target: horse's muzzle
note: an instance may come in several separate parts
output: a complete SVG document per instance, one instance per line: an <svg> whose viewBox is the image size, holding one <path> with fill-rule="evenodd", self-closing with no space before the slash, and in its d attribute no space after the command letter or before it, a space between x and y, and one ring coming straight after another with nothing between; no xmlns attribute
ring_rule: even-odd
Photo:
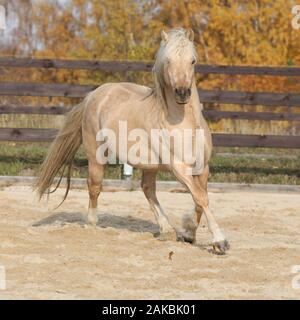
<svg viewBox="0 0 300 320"><path fill-rule="evenodd" d="M191 89L189 88L180 87L175 89L175 99L177 103L182 104L186 104L188 102L191 95Z"/></svg>

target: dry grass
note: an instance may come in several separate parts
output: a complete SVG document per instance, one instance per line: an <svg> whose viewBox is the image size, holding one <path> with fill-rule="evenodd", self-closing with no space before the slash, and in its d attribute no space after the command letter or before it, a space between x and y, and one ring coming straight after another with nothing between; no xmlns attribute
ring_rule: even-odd
<svg viewBox="0 0 300 320"><path fill-rule="evenodd" d="M211 171L210 182L259 183L284 184L300 185L300 154L299 150L281 150L266 149L216 148L210 164ZM38 168L46 154L49 147L48 143L38 144L1 143L0 148L0 175L20 175L31 176L37 174ZM87 161L83 150L81 147L75 158L74 169L72 173L73 177L87 177ZM120 179L122 170L118 164L107 168L105 177L112 179ZM163 180L174 180L174 177L169 173L159 173L158 179ZM140 179L140 170L134 170L134 179Z"/></svg>

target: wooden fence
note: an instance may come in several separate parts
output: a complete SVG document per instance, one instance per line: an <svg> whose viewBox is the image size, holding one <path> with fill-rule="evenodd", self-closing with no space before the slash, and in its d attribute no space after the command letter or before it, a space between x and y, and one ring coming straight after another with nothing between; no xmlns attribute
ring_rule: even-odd
<svg viewBox="0 0 300 320"><path fill-rule="evenodd" d="M232 111L205 110L204 115L208 120L216 121L223 119L270 120L300 121L300 113L294 113L290 111L292 107L300 107L300 93L241 92L237 91L198 90L201 102L207 104L214 103L247 105L282 106L288 107L289 112L254 112ZM140 62L100 61L78 60L61 60L18 58L5 58L0 58L0 67L11 68L39 68L72 69L99 70L107 72L124 72L128 71L143 72L148 72L152 70L152 63ZM0 95L11 96L59 97L82 98L89 92L97 87L93 85L54 84L26 83L0 82ZM225 134L213 133L213 142L215 146L234 147L264 147L287 148L300 148L300 136L282 135L259 135ZM196 65L196 72L204 74L220 74L243 75L300 77L300 68L278 67L220 66ZM9 128L0 128L0 141L28 141L39 142L52 140L57 131L53 129ZM53 106L26 106L0 105L0 114L43 114L54 115L67 113L69 107Z"/></svg>

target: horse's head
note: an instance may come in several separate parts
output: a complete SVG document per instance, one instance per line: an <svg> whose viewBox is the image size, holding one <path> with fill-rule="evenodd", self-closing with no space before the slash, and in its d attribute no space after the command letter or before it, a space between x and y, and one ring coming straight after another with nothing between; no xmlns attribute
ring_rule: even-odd
<svg viewBox="0 0 300 320"><path fill-rule="evenodd" d="M160 49L158 53L156 65L158 65L159 73L158 77L164 78L158 82L163 83L171 89L174 95L175 101L179 104L185 104L189 102L191 95L191 89L194 78L194 69L197 57L193 42L194 38L194 34L192 30L176 29L167 33L162 30L162 40Z"/></svg>

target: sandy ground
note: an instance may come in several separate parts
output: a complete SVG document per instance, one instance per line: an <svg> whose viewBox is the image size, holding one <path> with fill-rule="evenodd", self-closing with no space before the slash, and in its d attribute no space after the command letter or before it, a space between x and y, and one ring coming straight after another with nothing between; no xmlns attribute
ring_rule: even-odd
<svg viewBox="0 0 300 320"><path fill-rule="evenodd" d="M211 253L209 243L211 239L204 221L198 231L198 245L175 242L161 242L152 236L158 230L142 192L102 192L99 210L99 222L97 227L87 227L81 217L86 211L88 196L86 191L73 190L64 205L54 212L51 208L57 204L63 192L59 190L58 194L51 197L49 204L45 201L36 203L29 187L8 187L0 190L0 265L4 266L6 271L6 290L0 290L0 299L43 299L182 299L237 299L272 298L279 299L300 299L300 290L292 289L292 281L295 276L292 272L293 265L300 265L300 196L293 194L235 193L210 193L211 206L231 243L231 249L226 256L218 256ZM163 206L172 219L173 223L179 227L180 216L193 208L192 200L188 194L160 192L159 197ZM172 260L168 255L173 250Z"/></svg>

